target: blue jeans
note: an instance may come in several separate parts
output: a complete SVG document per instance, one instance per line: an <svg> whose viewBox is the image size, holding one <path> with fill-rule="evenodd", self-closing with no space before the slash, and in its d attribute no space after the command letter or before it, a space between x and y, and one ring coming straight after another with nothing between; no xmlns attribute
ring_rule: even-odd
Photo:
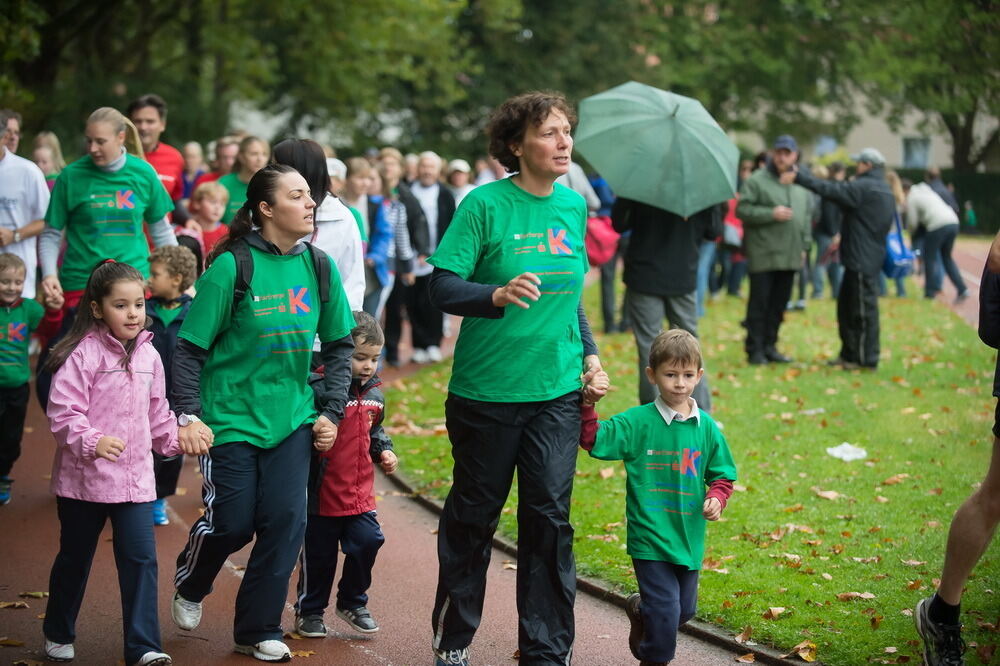
<svg viewBox="0 0 1000 666"><path fill-rule="evenodd" d="M967 289L960 271L952 257L953 245L958 233L958 225L955 224L927 232L924 241L924 258L926 270L925 287L925 297L932 298L941 290L943 283L943 272L947 274L959 294L965 293ZM943 267L942 271L939 266Z"/></svg>
<svg viewBox="0 0 1000 666"><path fill-rule="evenodd" d="M696 315L699 319L705 315L704 303L709 284L709 276L712 268L715 262L716 250L716 243L713 241L702 241L699 250L699 257L696 276Z"/></svg>
<svg viewBox="0 0 1000 666"><path fill-rule="evenodd" d="M843 273L843 268L839 261L830 261L825 266L820 264L820 259L829 249L834 238L823 234L816 234L815 238L817 249L812 275L813 289L812 298L818 298L822 296L823 288L823 274L825 270L831 289L833 298L837 298Z"/></svg>

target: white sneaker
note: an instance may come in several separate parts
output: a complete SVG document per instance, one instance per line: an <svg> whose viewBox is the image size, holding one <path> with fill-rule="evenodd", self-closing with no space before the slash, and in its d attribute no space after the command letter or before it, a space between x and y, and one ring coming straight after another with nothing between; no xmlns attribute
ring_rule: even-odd
<svg viewBox="0 0 1000 666"><path fill-rule="evenodd" d="M75 659L75 650L73 644L60 644L53 642L46 638L44 642L44 652L48 660L58 662L67 662Z"/></svg>
<svg viewBox="0 0 1000 666"><path fill-rule="evenodd" d="M291 660L291 653L288 647L280 640L267 640L251 645L235 645L234 651L238 653L252 656L259 660L269 662L287 662Z"/></svg>
<svg viewBox="0 0 1000 666"><path fill-rule="evenodd" d="M171 612L172 618L175 623L180 629L189 631L195 629L200 623L202 615L202 603L189 601L180 596L179 592L175 592L171 606Z"/></svg>
<svg viewBox="0 0 1000 666"><path fill-rule="evenodd" d="M411 362L419 364L423 364L428 362L428 354L427 350L420 348L415 348L412 353L411 358Z"/></svg>
<svg viewBox="0 0 1000 666"><path fill-rule="evenodd" d="M434 363L442 361L442 354L440 348L437 346L431 346L427 348L427 357L429 361Z"/></svg>
<svg viewBox="0 0 1000 666"><path fill-rule="evenodd" d="M173 663L170 656L165 653L152 651L150 651L142 655L142 656L133 666L167 666Z"/></svg>

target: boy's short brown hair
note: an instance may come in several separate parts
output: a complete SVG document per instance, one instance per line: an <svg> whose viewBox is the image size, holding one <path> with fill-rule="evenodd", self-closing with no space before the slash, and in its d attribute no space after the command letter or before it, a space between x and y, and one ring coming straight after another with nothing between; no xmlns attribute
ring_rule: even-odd
<svg viewBox="0 0 1000 666"><path fill-rule="evenodd" d="M196 187L192 193L191 198L191 202L198 202L207 197L211 197L219 200L224 204L228 203L229 197L229 192L226 187L216 181L209 181L202 183Z"/></svg>
<svg viewBox="0 0 1000 666"><path fill-rule="evenodd" d="M373 316L366 312L360 311L354 311L353 314L356 324L351 333L353 339L356 344L376 345L380 346L384 345L384 335L380 326Z"/></svg>
<svg viewBox="0 0 1000 666"><path fill-rule="evenodd" d="M157 248L152 252L149 258L150 266L155 262L162 264L170 276L181 276L180 292L184 292L193 284L196 278L197 262L195 255L186 247L179 245L177 246L165 246Z"/></svg>
<svg viewBox="0 0 1000 666"><path fill-rule="evenodd" d="M688 331L674 328L660 333L654 340L650 348L648 361L649 367L655 369L664 363L688 366L693 365L700 369L702 365L702 358L700 345L696 337Z"/></svg>
<svg viewBox="0 0 1000 666"><path fill-rule="evenodd" d="M19 269L26 272L26 266L21 257L12 253L0 253L0 271L6 270L12 268Z"/></svg>

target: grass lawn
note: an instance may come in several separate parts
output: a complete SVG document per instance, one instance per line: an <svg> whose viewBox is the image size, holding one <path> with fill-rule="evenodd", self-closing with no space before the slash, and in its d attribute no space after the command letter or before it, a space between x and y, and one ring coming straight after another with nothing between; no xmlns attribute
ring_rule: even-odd
<svg viewBox="0 0 1000 666"><path fill-rule="evenodd" d="M711 304L700 328L717 421L721 422L740 471L737 489L721 521L710 525L700 590L699 617L738 632L749 626L753 640L787 650L807 639L815 644L817 659L829 664L920 663L920 653L910 612L916 602L935 588L952 513L984 476L991 452L992 387L995 353L980 342L974 330L940 304L917 299L882 299L882 364L876 373L828 369L823 362L839 351L834 301L810 301L806 311L790 313L782 329L780 349L803 362L787 366L748 367L742 349L745 302L727 297ZM451 457L442 414L450 368L446 361L387 387L389 421L404 474L421 493L443 499L450 485ZM637 590L625 548L623 465L594 460L580 454L572 507L578 570L627 593ZM995 539L970 581L963 607L966 640L986 651L1000 640L1000 543ZM630 334L598 336L602 359L615 387L598 408L604 418L636 404L635 348ZM844 442L866 449L868 457L849 463L826 454L826 449ZM512 493L499 528L507 537L516 538L516 493ZM595 329L599 327L598 292L591 286L584 297ZM783 608L772 620L763 618L769 608ZM968 663L977 663L973 646Z"/></svg>

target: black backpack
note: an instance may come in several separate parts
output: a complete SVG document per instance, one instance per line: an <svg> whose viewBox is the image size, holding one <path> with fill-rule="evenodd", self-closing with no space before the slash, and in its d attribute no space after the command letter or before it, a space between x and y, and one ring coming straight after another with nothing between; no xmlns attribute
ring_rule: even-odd
<svg viewBox="0 0 1000 666"><path fill-rule="evenodd" d="M248 245L244 239L239 239L226 250L233 254L236 265L236 276L235 280L231 316L235 317L237 309L249 290L254 270L254 265L251 253ZM321 306L329 301L330 292L331 260L327 254L309 242L304 242L311 256L314 271L318 282Z"/></svg>

